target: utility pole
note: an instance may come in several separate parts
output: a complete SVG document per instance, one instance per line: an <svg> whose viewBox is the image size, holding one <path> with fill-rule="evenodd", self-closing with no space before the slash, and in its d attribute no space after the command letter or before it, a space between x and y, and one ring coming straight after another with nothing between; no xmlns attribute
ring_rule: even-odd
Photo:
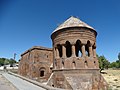
<svg viewBox="0 0 120 90"><path fill-rule="evenodd" d="M16 55L18 54L14 53L14 59L13 57L14 61L16 59Z"/></svg>

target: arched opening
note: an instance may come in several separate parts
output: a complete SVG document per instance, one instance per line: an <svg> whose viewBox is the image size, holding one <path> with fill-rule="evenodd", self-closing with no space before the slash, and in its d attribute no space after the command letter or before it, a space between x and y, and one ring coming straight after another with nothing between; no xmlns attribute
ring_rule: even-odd
<svg viewBox="0 0 120 90"><path fill-rule="evenodd" d="M81 57L81 41L79 40L76 41L75 49L76 51L76 55L77 57Z"/></svg>
<svg viewBox="0 0 120 90"><path fill-rule="evenodd" d="M96 69L96 62L94 60L94 66Z"/></svg>
<svg viewBox="0 0 120 90"><path fill-rule="evenodd" d="M57 46L59 53L59 57L62 57L62 47L59 43Z"/></svg>
<svg viewBox="0 0 120 90"><path fill-rule="evenodd" d="M89 67L88 66L88 64L86 60L84 63L85 64L85 68Z"/></svg>
<svg viewBox="0 0 120 90"><path fill-rule="evenodd" d="M66 41L66 55L67 57L71 57L72 53L71 45L69 41Z"/></svg>
<svg viewBox="0 0 120 90"><path fill-rule="evenodd" d="M77 68L76 67L76 64L74 60L72 64L73 64L73 69Z"/></svg>
<svg viewBox="0 0 120 90"><path fill-rule="evenodd" d="M83 56L82 55L80 50L79 49L78 56L79 57Z"/></svg>
<svg viewBox="0 0 120 90"><path fill-rule="evenodd" d="M40 77L44 77L45 75L45 68L43 67L41 68L40 69Z"/></svg>
<svg viewBox="0 0 120 90"><path fill-rule="evenodd" d="M94 63L96 63L95 60Z"/></svg>
<svg viewBox="0 0 120 90"><path fill-rule="evenodd" d="M44 75L44 70L40 71L40 77L43 77Z"/></svg>
<svg viewBox="0 0 120 90"><path fill-rule="evenodd" d="M89 50L87 45L85 45L85 50L86 56L89 56Z"/></svg>
<svg viewBox="0 0 120 90"><path fill-rule="evenodd" d="M54 87L54 84L52 84L52 87Z"/></svg>

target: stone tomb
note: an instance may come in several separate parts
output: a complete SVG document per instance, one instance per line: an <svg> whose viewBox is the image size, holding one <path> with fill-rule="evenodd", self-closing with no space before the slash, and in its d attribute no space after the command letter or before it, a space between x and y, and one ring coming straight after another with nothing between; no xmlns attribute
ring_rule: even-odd
<svg viewBox="0 0 120 90"><path fill-rule="evenodd" d="M100 73L99 68L98 58L96 56L96 39L97 33L94 28L81 21L81 20L75 17L70 17L63 23L59 26L53 31L51 36L53 48L51 49L39 47L39 48L34 47L21 55L22 56L19 67L19 74L25 76L27 76L32 79L39 78L41 82L47 82L47 85L51 85L50 86L64 89L75 90L107 90L107 84L106 82Z"/></svg>
<svg viewBox="0 0 120 90"><path fill-rule="evenodd" d="M74 17L71 17L68 19L62 24L58 27L56 29L52 34L51 36L53 44L53 73L50 79L49 80L48 85L55 87L66 89L77 90L107 90L107 84L103 77L102 77L100 73L99 68L98 60L96 56L96 39L97 33L95 30L95 29L83 22L79 19Z"/></svg>

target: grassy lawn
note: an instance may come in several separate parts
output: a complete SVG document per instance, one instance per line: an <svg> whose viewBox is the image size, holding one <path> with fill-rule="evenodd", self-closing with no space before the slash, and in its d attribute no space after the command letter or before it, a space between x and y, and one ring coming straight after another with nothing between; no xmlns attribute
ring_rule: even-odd
<svg viewBox="0 0 120 90"><path fill-rule="evenodd" d="M120 90L120 70L112 70L108 69L110 70L105 70L101 71L106 73L102 74L105 79L109 85L109 90Z"/></svg>

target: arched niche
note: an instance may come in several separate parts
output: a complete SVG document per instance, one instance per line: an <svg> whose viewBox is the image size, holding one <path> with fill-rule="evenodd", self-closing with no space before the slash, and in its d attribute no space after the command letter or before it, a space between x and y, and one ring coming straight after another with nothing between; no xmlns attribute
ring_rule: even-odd
<svg viewBox="0 0 120 90"><path fill-rule="evenodd" d="M62 57L62 47L59 43L57 46L57 48L59 52L59 57Z"/></svg>
<svg viewBox="0 0 120 90"><path fill-rule="evenodd" d="M40 77L44 77L46 72L46 69L43 67L42 66L39 70L40 74Z"/></svg>
<svg viewBox="0 0 120 90"><path fill-rule="evenodd" d="M86 61L83 63L85 64L85 68L88 68L88 62Z"/></svg>
<svg viewBox="0 0 120 90"><path fill-rule="evenodd" d="M90 41L88 40L86 45L85 46L86 56L90 56L89 49L90 45Z"/></svg>

